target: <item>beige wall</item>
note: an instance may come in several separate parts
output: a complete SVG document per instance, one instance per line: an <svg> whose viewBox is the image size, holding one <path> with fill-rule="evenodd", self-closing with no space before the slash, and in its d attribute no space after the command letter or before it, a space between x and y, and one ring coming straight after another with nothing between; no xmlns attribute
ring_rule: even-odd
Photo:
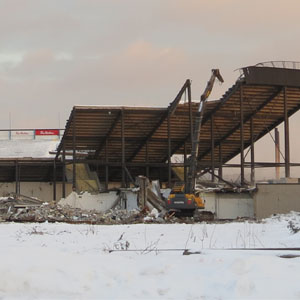
<svg viewBox="0 0 300 300"><path fill-rule="evenodd" d="M20 185L20 194L31 197L36 197L46 202L49 202L53 200L53 187L52 183L42 182L21 182ZM0 197L4 197L9 195L9 193L15 192L15 183L0 183ZM56 198L57 200L61 199L62 195L62 184L57 182L56 187ZM72 191L72 184L68 183L66 183L66 196L68 196Z"/></svg>
<svg viewBox="0 0 300 300"><path fill-rule="evenodd" d="M215 213L217 219L235 219L241 217L250 217L250 218L254 217L254 203L251 194L247 193L223 193L207 192L205 193L201 193L201 197L205 200L205 211L210 211Z"/></svg>
<svg viewBox="0 0 300 300"><path fill-rule="evenodd" d="M287 213L291 211L300 211L300 184L257 184L257 191L254 195L255 215L257 219L262 219L270 216L273 214L283 213Z"/></svg>

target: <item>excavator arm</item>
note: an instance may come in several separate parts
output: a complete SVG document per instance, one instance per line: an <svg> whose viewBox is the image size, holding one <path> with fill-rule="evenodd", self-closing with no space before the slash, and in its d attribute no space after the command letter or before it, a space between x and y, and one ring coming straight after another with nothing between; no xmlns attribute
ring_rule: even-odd
<svg viewBox="0 0 300 300"><path fill-rule="evenodd" d="M191 154L189 162L189 169L187 179L186 189L186 193L194 193L195 187L195 181L197 166L197 162L199 150L199 146L201 127L203 117L205 108L205 102L211 93L215 82L216 77L222 84L224 81L218 69L213 69L212 74L203 93L200 98L200 102L198 108L197 115L195 121L195 126L193 134L192 147Z"/></svg>

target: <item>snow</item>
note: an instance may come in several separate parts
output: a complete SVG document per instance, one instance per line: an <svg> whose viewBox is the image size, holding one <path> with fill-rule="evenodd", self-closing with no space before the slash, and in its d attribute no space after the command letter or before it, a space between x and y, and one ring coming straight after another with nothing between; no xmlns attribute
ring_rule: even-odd
<svg viewBox="0 0 300 300"><path fill-rule="evenodd" d="M253 251L246 248L265 247L299 247L300 231L294 234L289 227L291 221L295 229L300 227L300 213L293 213L265 220L261 223L240 222L220 224L146 224L124 225L92 225L52 224L32 224L0 223L1 246L0 251L1 262L0 267L0 299L66 299L70 298L81 299L262 299L300 299L300 258L280 258L281 254L299 254L295 251ZM184 251L160 251L163 249L190 249L191 253L199 250L201 254L182 255ZM225 248L243 248L247 250L225 250ZM108 250L121 250L111 252Z"/></svg>
<svg viewBox="0 0 300 300"><path fill-rule="evenodd" d="M0 158L26 158L30 157L35 158L49 158L54 156L49 154L49 151L55 151L59 141L39 140L0 140Z"/></svg>

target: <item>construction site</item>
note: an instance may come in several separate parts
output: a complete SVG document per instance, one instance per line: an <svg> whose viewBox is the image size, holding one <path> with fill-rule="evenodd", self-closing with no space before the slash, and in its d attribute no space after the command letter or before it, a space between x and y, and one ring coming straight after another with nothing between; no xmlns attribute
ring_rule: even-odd
<svg viewBox="0 0 300 300"><path fill-rule="evenodd" d="M297 162L290 162L290 143L289 118L300 110L300 75L299 62L269 62L241 68L239 77L219 100L209 98L215 81L224 81L219 70L214 69L203 93L198 101L192 100L192 82L188 78L170 103L164 107L97 106L74 106L64 129L33 130L29 129L1 131L0 165L1 219L7 221L59 221L103 223L105 214L113 217L108 222L118 219L118 210L123 214L119 222L143 222L147 211L166 221L172 217L184 215L196 220L202 217L212 220L231 220L239 218L260 219L276 214L300 210L299 194L300 188L298 178L291 178L290 168L300 166ZM255 143L273 130L275 131L274 147L268 150L273 153L275 148L274 162L255 161ZM276 170L276 177L264 182L256 181L255 169L267 167ZM226 168L233 168L239 172L239 182L232 182L223 175ZM284 123L284 151L280 152L277 126ZM82 217L87 211L98 212L99 218ZM52 213L40 210L45 202L52 206ZM61 205L69 208L68 212L57 212L57 216L53 217L54 209L62 210ZM284 168L284 178L279 177L279 168ZM239 163L230 162L235 157L239 157ZM246 178L245 170L249 170L251 178ZM280 163L280 153L285 160ZM129 213L124 217L124 211Z"/></svg>

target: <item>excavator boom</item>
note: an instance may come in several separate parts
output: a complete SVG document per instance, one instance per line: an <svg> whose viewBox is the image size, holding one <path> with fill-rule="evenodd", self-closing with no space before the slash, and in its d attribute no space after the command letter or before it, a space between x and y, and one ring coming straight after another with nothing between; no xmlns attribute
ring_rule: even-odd
<svg viewBox="0 0 300 300"><path fill-rule="evenodd" d="M197 161L199 150L199 146L201 126L205 108L205 102L211 93L216 78L222 83L224 82L223 78L220 73L219 69L212 69L212 73L210 78L204 91L200 98L200 102L198 108L197 115L195 121L195 126L193 134L192 147L190 161L190 165L187 178L186 191L188 193L194 193L195 185L195 180L197 168Z"/></svg>
<svg viewBox="0 0 300 300"><path fill-rule="evenodd" d="M179 211L182 213L188 213L192 215L194 214L195 210L205 208L204 202L199 196L195 194L195 180L197 168L197 163L199 148L200 134L202 121L205 107L205 103L211 92L216 78L221 82L224 81L218 69L213 69L212 74L202 95L201 95L198 109L195 121L195 126L193 134L192 146L191 155L189 159L189 169L187 177L186 184L175 185L172 190L167 200L166 207L170 210Z"/></svg>

